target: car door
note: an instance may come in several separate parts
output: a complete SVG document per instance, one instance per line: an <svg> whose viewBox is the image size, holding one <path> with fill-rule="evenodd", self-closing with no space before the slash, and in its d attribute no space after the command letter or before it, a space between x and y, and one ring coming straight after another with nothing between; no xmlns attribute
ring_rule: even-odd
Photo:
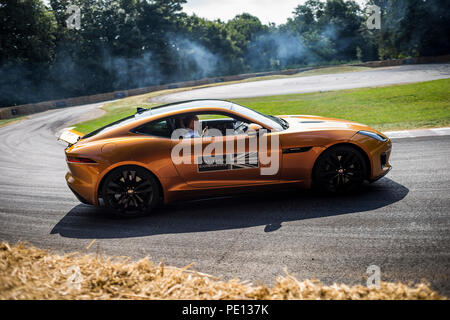
<svg viewBox="0 0 450 320"><path fill-rule="evenodd" d="M265 137L255 134L242 133L238 134L209 137L197 137L177 140L173 140L172 153L172 158L178 173L186 183L194 187L203 188L252 185L272 183L278 181L280 170L266 170L272 165L279 167L279 148L276 153L271 150L272 143L271 138L272 133L264 133ZM265 145L263 139L267 139Z"/></svg>

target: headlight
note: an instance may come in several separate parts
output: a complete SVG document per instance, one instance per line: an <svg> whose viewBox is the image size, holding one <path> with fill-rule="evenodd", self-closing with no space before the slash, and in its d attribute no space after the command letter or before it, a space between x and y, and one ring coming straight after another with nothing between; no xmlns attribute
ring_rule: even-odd
<svg viewBox="0 0 450 320"><path fill-rule="evenodd" d="M387 141L387 138L384 137L379 134L375 133L376 132L364 131L359 131L356 133L363 135L373 138L379 141L383 142Z"/></svg>

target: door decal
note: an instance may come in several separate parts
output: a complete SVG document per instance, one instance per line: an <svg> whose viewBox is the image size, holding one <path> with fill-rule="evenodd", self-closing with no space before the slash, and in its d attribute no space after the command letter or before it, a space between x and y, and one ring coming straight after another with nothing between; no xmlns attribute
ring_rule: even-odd
<svg viewBox="0 0 450 320"><path fill-rule="evenodd" d="M254 168L258 168L259 166L258 152L254 151L252 152L238 153L231 155L205 156L198 157L198 172L206 172L228 170L247 169Z"/></svg>

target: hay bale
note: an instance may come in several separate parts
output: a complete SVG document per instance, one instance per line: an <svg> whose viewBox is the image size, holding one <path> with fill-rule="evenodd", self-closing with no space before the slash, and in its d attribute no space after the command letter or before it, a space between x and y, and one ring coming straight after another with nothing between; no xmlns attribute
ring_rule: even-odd
<svg viewBox="0 0 450 320"><path fill-rule="evenodd" d="M76 252L64 255L55 254L47 250L43 250L26 243L11 245L3 241L0 245L0 299L268 299L434 299L445 299L424 283L411 287L401 283L392 283L382 282L379 289L360 286L348 286L344 284L326 286L315 280L299 281L286 272L285 276L276 277L273 288L262 285L255 286L250 283L237 280L223 281L217 278L191 270L191 264L183 268L165 266L163 262L156 265L146 258L133 262L127 257L109 257Z"/></svg>

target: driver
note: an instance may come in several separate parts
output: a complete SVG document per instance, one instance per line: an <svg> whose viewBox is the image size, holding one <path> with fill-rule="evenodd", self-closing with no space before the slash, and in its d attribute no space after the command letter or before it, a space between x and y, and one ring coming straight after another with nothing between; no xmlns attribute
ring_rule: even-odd
<svg viewBox="0 0 450 320"><path fill-rule="evenodd" d="M186 132L183 136L185 138L192 138L201 137L201 135L195 129L196 126L199 126L199 120L197 116L195 115L189 115L184 118L183 121Z"/></svg>

